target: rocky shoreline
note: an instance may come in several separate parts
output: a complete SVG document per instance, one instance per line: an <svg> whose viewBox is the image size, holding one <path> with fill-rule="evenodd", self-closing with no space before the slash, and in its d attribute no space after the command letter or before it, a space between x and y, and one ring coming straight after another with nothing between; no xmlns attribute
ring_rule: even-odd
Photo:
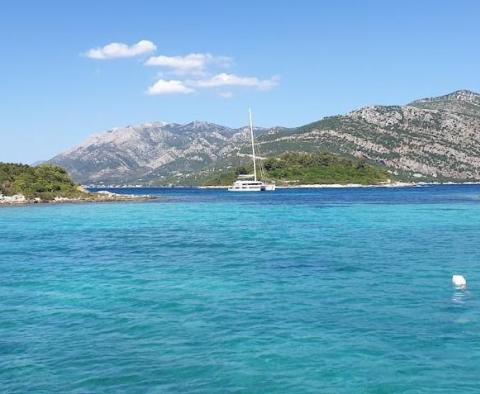
<svg viewBox="0 0 480 394"><path fill-rule="evenodd" d="M149 201L159 199L158 196L145 195L123 194L114 193L106 191L101 191L95 192L86 193L84 197L77 197L73 198L65 197L56 197L52 200L43 200L39 198L32 198L30 199L21 194L17 194L12 196L8 196L0 195L0 206L35 204L47 204L70 203L87 203L91 202L95 203L100 202L130 202Z"/></svg>

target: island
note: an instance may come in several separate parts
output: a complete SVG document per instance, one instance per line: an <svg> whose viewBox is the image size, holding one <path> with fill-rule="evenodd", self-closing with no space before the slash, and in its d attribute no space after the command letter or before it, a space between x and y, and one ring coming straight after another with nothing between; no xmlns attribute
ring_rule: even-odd
<svg viewBox="0 0 480 394"><path fill-rule="evenodd" d="M113 193L106 191L102 191L94 193L88 191L73 181L65 170L57 165L45 164L34 166L12 163L0 163L0 204L16 204L60 202L97 202L120 201L142 201L154 198L150 196L129 195Z"/></svg>
<svg viewBox="0 0 480 394"><path fill-rule="evenodd" d="M368 163L365 158L345 158L328 153L303 153L294 152L283 154L277 157L271 157L260 161L260 174L263 179L275 182L279 186L324 185L349 185L353 184L362 185L375 185L390 184L392 180L392 174L382 167ZM202 186L226 186L232 184L239 175L253 173L253 166L240 166L224 171L215 171L214 174L202 181Z"/></svg>

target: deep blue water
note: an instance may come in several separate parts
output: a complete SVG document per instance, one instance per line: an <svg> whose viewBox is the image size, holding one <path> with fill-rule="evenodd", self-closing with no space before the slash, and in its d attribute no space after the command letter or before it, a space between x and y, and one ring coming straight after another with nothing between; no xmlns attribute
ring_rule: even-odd
<svg viewBox="0 0 480 394"><path fill-rule="evenodd" d="M49 393L131 393L480 393L480 189L479 185L408 188L278 190L273 193L234 194L219 190L171 189L121 190L162 195L163 199L154 202L46 205L0 208L0 392ZM465 274L469 283L466 292L453 289L450 280L453 273Z"/></svg>

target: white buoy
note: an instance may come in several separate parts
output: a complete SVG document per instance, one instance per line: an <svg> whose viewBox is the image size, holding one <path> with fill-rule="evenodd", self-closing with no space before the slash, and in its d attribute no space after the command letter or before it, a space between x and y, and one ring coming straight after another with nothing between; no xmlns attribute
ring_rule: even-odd
<svg viewBox="0 0 480 394"><path fill-rule="evenodd" d="M463 289L466 288L466 280L464 276L456 274L452 276L452 284L457 288Z"/></svg>

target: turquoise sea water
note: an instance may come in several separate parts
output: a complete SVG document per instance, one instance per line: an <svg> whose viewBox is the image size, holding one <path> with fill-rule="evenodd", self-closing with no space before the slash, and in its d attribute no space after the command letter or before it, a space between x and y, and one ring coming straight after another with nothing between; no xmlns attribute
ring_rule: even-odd
<svg viewBox="0 0 480 394"><path fill-rule="evenodd" d="M233 194L217 190L152 190L166 199L156 202L48 205L0 208L0 392L49 393L179 393L480 393L480 186L439 186L435 187L389 189L281 190L274 193ZM468 291L455 291L450 282L453 273L464 273L469 283Z"/></svg>

